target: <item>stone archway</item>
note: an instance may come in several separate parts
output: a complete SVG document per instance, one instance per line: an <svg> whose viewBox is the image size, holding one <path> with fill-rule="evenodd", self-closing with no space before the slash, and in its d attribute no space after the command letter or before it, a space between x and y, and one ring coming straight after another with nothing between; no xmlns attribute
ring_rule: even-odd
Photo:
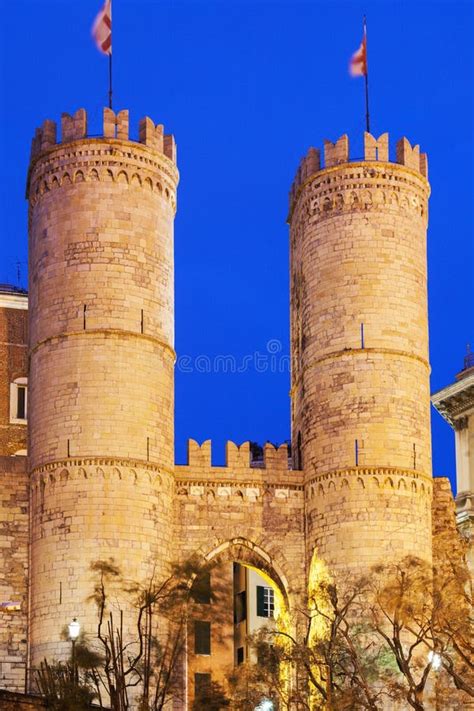
<svg viewBox="0 0 474 711"><path fill-rule="evenodd" d="M204 559L208 563L215 561L222 561L237 562L260 571L277 587L285 603L287 610L291 610L290 597L291 595L289 582L279 562L257 544L250 541L244 538L238 537L223 542L212 549L204 555Z"/></svg>
<svg viewBox="0 0 474 711"><path fill-rule="evenodd" d="M290 621L290 609L296 607L289 602L293 595L284 567L285 561L276 559L260 545L244 537L235 537L224 541L213 541L214 545L206 550L201 547L199 554L205 568L211 593L206 605L194 598L188 629L188 638L186 658L187 694L187 708L192 709L194 696L199 693L199 684L217 682L226 690L229 677L242 664L242 670L249 669L244 665L257 663L257 654L250 641L260 630L269 629L291 632L293 626ZM244 616L239 614L244 609Z"/></svg>

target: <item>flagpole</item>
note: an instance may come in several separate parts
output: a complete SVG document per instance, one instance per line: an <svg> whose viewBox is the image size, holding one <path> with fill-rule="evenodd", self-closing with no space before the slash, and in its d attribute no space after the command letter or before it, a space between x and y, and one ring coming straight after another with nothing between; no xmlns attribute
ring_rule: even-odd
<svg viewBox="0 0 474 711"><path fill-rule="evenodd" d="M112 51L110 51L109 58L109 90L108 94L109 98L109 108L112 109L112 94L113 96L112 89Z"/></svg>
<svg viewBox="0 0 474 711"><path fill-rule="evenodd" d="M113 94L112 87L112 43L110 47L109 60L109 108L112 109L112 98ZM112 33L112 0L110 0L110 30Z"/></svg>
<svg viewBox="0 0 474 711"><path fill-rule="evenodd" d="M370 134L370 125L369 102L368 76L368 59L367 36L367 29L366 16L364 15L363 23L365 44L365 93L366 115L366 131Z"/></svg>

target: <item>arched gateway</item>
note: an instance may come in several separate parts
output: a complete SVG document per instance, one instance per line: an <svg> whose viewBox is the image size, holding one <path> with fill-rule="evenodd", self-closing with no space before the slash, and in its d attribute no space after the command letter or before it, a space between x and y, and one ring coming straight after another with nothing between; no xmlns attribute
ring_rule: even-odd
<svg viewBox="0 0 474 711"><path fill-rule="evenodd" d="M139 141L130 139L128 112L105 110L102 136L89 136L85 110L62 116L60 139L53 121L45 121L34 137L27 186L30 232L28 455L29 478L12 476L19 463L5 462L9 486L16 485L15 503L30 494L30 510L19 511L23 528L14 543L25 562L19 584L12 572L4 594L28 609L28 650L18 647L14 664L1 672L13 690L22 688L25 665L36 666L44 657L65 659L70 651L57 631L80 609L85 632L95 629L95 609L83 605L90 595L90 562L114 556L132 579L146 579L152 571L165 575L170 563L198 555L221 570L228 629L232 630L235 663L236 597L251 585L264 589L265 605L272 607L265 580L280 592L289 611L304 601L311 557L316 549L335 578L360 572L381 559L413 554L431 560L431 481L427 323L426 236L429 189L426 156L404 139L398 142L395 160L389 160L388 136L364 135L364 160L351 161L347 136L324 146L324 162L315 148L300 163L290 194L291 377L293 464L286 446L265 445L261 460L252 459L249 444L227 444L225 466L212 466L211 443L189 442L187 465L174 465L174 221L178 175L174 138L145 116L139 123ZM219 665L211 651L197 656L211 658L213 672ZM22 640L25 623L23 616L15 629ZM10 647L0 641L0 651L12 659ZM185 693L184 708L190 708L191 693Z"/></svg>

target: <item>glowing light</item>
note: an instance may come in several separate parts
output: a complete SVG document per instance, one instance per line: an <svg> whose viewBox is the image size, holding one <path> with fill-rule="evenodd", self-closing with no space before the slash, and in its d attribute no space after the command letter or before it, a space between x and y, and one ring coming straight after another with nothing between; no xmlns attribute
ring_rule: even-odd
<svg viewBox="0 0 474 711"><path fill-rule="evenodd" d="M430 650L428 654L428 660L431 664L433 670L437 671L441 668L442 664L442 659L440 654L431 650Z"/></svg>
<svg viewBox="0 0 474 711"><path fill-rule="evenodd" d="M257 707L255 707L254 711L274 711L275 707L272 701L268 699L263 699L259 704Z"/></svg>
<svg viewBox="0 0 474 711"><path fill-rule="evenodd" d="M79 636L81 628L80 624L77 620L77 618L73 618L73 620L69 623L68 627L69 637L73 642L76 641Z"/></svg>
<svg viewBox="0 0 474 711"><path fill-rule="evenodd" d="M329 587L332 581L327 566L323 560L319 558L316 551L314 551L311 562L309 574L308 587L308 602L309 612L311 616L311 625L308 643L310 648L329 637L330 631L330 619L332 611L332 607L328 592ZM309 693L309 706L311 711L315 711L321 708L319 694L314 686L310 684ZM314 675L323 686L322 670L312 663L312 671Z"/></svg>
<svg viewBox="0 0 474 711"><path fill-rule="evenodd" d="M253 570L271 586L274 591L274 617L276 628L280 632L290 633L292 628L288 607L283 592L280 588L266 572L246 562L245 567ZM283 662L279 667L279 675L282 688L288 693L290 685L290 664ZM275 708L273 702L264 698L256 708L256 711L273 711ZM283 649L289 649L291 645L286 636L276 636L275 643ZM271 704L271 706L262 706L261 703Z"/></svg>

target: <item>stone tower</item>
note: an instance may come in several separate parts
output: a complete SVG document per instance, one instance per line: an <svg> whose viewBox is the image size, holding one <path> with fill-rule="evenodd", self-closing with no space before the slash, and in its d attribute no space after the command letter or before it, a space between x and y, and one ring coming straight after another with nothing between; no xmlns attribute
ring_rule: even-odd
<svg viewBox="0 0 474 711"><path fill-rule="evenodd" d="M144 580L153 567L158 575L169 557L172 478L174 462L174 341L173 226L178 178L174 139L148 118L140 120L138 141L129 140L128 112L104 110L103 137L88 137L86 111L62 115L60 142L56 141L56 125L47 120L34 136L28 180L30 247L30 325L29 459L31 476L31 523L30 664L35 667L42 658L61 658L69 653L69 644L61 640L61 630L76 615L87 633L96 631L95 607L86 601L92 591L91 561L114 558L130 580Z"/></svg>
<svg viewBox="0 0 474 711"><path fill-rule="evenodd" d="M324 560L333 571L348 569L356 571L377 561L413 553L429 559L431 555L430 501L431 497L430 408L428 349L426 236L429 191L426 156L404 138L397 145L396 162L390 162L387 133L377 140L367 132L364 137L364 161L350 162L347 136L324 146L324 168L318 151L311 148L299 167L290 197L292 385L292 435L298 468L304 469L308 553Z"/></svg>

